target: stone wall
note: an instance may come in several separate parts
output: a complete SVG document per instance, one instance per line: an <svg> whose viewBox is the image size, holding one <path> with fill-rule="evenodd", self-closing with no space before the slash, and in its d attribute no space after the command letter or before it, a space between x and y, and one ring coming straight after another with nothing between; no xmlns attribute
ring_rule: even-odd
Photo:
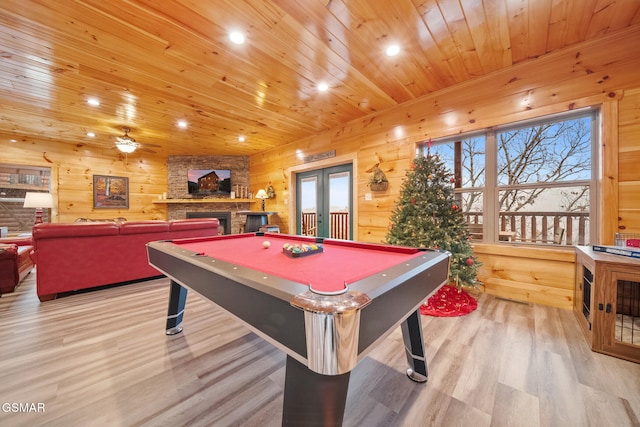
<svg viewBox="0 0 640 427"><path fill-rule="evenodd" d="M187 173L189 169L210 169L231 170L231 183L233 189L237 185L250 188L249 169L249 158L245 156L169 156L167 160L168 178L168 197L180 199L193 198L188 192L187 177Z"/></svg>
<svg viewBox="0 0 640 427"><path fill-rule="evenodd" d="M182 219L186 218L188 212L231 212L231 233L235 234L243 231L246 215L238 214L239 211L250 210L252 203L227 197L213 198L209 204L205 199L195 198L188 193L187 176L188 169L223 169L231 171L231 180L232 188L239 186L250 188L249 173L249 158L242 156L169 156L167 160L168 178L168 199L194 199L194 203L171 203L167 205L167 215L169 220Z"/></svg>

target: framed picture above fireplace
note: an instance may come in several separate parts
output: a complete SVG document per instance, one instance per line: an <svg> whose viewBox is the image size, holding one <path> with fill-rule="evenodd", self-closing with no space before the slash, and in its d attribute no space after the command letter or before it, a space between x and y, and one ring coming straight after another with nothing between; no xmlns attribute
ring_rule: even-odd
<svg viewBox="0 0 640 427"><path fill-rule="evenodd" d="M127 177L123 177L99 175L93 175L93 207L96 209L129 209L129 183Z"/></svg>
<svg viewBox="0 0 640 427"><path fill-rule="evenodd" d="M188 193L194 196L229 196L231 191L231 171L224 169L188 169Z"/></svg>

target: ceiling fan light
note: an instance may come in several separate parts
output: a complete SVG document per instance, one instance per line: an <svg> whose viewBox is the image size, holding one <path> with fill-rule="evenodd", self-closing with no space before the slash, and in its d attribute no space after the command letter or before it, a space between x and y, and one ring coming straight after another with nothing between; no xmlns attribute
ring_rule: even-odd
<svg viewBox="0 0 640 427"><path fill-rule="evenodd" d="M125 132L124 136L118 137L117 136L115 146L122 152L129 154L134 152L139 146L134 139L129 136L128 133L131 130L127 127L123 127L123 131Z"/></svg>
<svg viewBox="0 0 640 427"><path fill-rule="evenodd" d="M139 144L135 142L136 141L131 139L117 138L116 145L116 146L121 152L128 153L132 153L138 148Z"/></svg>

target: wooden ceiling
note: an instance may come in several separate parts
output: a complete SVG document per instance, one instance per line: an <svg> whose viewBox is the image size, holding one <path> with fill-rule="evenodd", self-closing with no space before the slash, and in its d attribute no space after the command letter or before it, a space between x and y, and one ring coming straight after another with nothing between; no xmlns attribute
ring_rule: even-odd
<svg viewBox="0 0 640 427"><path fill-rule="evenodd" d="M629 27L640 24L640 0L192 0L2 0L0 4L0 138L16 143L47 140L111 147L125 126L131 128L130 135L146 149L162 155L250 155L324 131L338 125L518 63ZM235 46L227 36L232 29L245 33L246 43ZM399 55L386 57L385 48L393 42L402 46ZM98 108L86 104L91 96L100 100ZM318 92L320 81L329 84L328 92ZM177 128L178 119L188 121L187 129Z"/></svg>

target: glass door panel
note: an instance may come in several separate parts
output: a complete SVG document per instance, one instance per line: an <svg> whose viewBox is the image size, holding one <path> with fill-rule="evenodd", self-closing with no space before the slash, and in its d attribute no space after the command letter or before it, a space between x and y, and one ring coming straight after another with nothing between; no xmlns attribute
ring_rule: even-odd
<svg viewBox="0 0 640 427"><path fill-rule="evenodd" d="M336 238L337 239L351 239L353 226L352 203L352 165L349 164L299 173L296 179L297 186L296 197L297 202L296 215L296 232L301 235Z"/></svg>
<svg viewBox="0 0 640 427"><path fill-rule="evenodd" d="M329 218L329 237L337 239L350 239L351 233L351 202L350 171L343 171L345 172L328 173L328 202Z"/></svg>
<svg viewBox="0 0 640 427"><path fill-rule="evenodd" d="M318 236L318 195L319 175L312 175L307 177L301 177L299 187L299 195L298 199L300 202L298 221L299 228L298 233L302 235L311 236Z"/></svg>

